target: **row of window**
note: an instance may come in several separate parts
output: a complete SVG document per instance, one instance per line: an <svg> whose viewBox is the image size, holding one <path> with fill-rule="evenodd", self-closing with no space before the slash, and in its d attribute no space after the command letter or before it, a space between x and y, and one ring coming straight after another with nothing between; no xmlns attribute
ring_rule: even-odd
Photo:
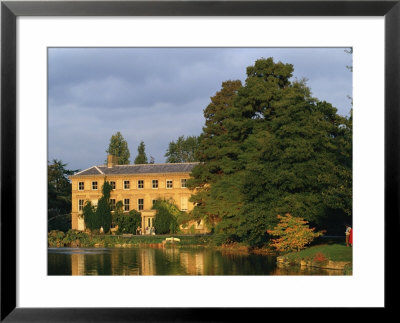
<svg viewBox="0 0 400 323"><path fill-rule="evenodd" d="M137 198L137 210L140 211L144 209L144 200L143 198L139 198L138 200ZM181 210L183 211L187 211L187 197L182 197L181 200ZM129 211L131 210L130 205L131 207L130 201L132 200L128 199L124 199L124 211ZM84 200L78 200L78 210L79 212L83 211L84 205ZM112 211L115 210L116 204L116 199L110 199L111 209ZM157 200L153 199L152 201L152 205L154 205L155 204Z"/></svg>
<svg viewBox="0 0 400 323"><path fill-rule="evenodd" d="M123 181L123 186L124 190L129 190L131 187L131 183L128 179ZM158 189L159 187L159 180L155 179L156 180L152 180L152 188L154 189ZM173 187L173 180L166 180L166 188L168 189L172 189ZM137 188L139 189L143 189L144 187L144 180L138 180L137 183ZM78 190L83 191L85 188L85 182L79 182L78 185ZM187 179L181 179L181 188L186 188L187 186ZM98 190L98 182L96 181L92 181L92 190ZM113 190L117 189L116 188L116 183L115 181L111 181L109 182Z"/></svg>

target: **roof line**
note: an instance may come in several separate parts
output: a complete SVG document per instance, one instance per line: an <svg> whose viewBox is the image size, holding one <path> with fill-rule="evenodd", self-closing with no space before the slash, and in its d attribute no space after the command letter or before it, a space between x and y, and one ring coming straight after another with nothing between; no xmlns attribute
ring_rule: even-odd
<svg viewBox="0 0 400 323"><path fill-rule="evenodd" d="M81 173L91 169L92 168L97 166L92 166L88 168L77 173L72 175L73 176L79 175Z"/></svg>
<svg viewBox="0 0 400 323"><path fill-rule="evenodd" d="M102 171L96 166L94 166L96 169L97 170L102 174L104 174L103 171Z"/></svg>
<svg viewBox="0 0 400 323"><path fill-rule="evenodd" d="M120 167L125 166L142 166L147 165L145 166L158 165L173 165L194 164L198 164L201 162L185 162L181 163L159 163L149 164L151 163L145 164L135 164L117 165L113 165L113 167L120 166ZM99 165L97 166L92 166L95 167L105 167L108 165Z"/></svg>

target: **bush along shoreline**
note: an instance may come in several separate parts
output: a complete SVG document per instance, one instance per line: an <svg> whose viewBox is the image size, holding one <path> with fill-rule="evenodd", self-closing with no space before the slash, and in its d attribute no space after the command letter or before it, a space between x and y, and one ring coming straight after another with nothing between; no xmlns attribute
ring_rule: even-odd
<svg viewBox="0 0 400 323"><path fill-rule="evenodd" d="M94 247L113 248L124 248L145 246L152 247L163 247L163 242L169 237L179 237L179 241L174 244L175 246L202 247L209 246L212 242L212 237L205 235L192 236L174 235L155 235L149 236L125 234L120 235L98 234L89 234L85 232L74 230L70 230L66 233L61 231L53 230L48 233L48 248L61 248L65 247L74 248L90 248ZM172 243L168 244L164 246L172 245Z"/></svg>
<svg viewBox="0 0 400 323"><path fill-rule="evenodd" d="M278 255L272 248L266 247L253 248L245 244L239 243L233 243L219 244L214 240L214 236L210 235L180 235L176 234L158 235L136 235L124 234L120 235L98 234L90 234L85 232L74 230L70 230L65 233L61 231L53 230L48 233L48 248L119 248L142 247L150 247L161 248L170 246L196 248L206 247L225 252L244 253L250 253L266 255ZM165 239L171 237L179 238L179 242L171 243L166 243Z"/></svg>

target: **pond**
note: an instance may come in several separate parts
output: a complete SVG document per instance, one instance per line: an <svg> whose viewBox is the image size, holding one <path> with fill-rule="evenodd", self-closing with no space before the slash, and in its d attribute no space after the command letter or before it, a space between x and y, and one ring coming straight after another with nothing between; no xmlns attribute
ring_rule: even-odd
<svg viewBox="0 0 400 323"><path fill-rule="evenodd" d="M138 248L48 248L48 275L343 275L340 271L329 271L315 268L303 270L298 267L291 267L287 269L277 268L275 256L231 252L226 252L203 248Z"/></svg>

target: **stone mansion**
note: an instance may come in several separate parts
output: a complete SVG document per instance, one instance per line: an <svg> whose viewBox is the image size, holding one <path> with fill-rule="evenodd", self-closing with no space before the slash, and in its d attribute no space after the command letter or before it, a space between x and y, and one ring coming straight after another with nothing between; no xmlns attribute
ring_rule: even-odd
<svg viewBox="0 0 400 323"><path fill-rule="evenodd" d="M189 200L192 192L187 188L186 183L190 176L191 171L197 163L176 163L154 164L122 165L117 165L115 156L109 155L107 159L107 165L93 166L85 170L79 172L69 177L72 184L72 229L83 231L85 228L84 220L82 214L86 201L91 201L92 205L96 205L102 194L102 188L104 181L108 181L112 187L110 198L111 205L115 205L117 201L122 201L125 213L134 209L141 212L142 222L142 234L149 234L148 228L153 227L153 223L156 211L152 210L152 206L157 199L162 199L173 200L180 210L188 212L192 210L194 206ZM189 224L188 228L194 226L195 233L203 233L207 231L203 223L194 222Z"/></svg>

